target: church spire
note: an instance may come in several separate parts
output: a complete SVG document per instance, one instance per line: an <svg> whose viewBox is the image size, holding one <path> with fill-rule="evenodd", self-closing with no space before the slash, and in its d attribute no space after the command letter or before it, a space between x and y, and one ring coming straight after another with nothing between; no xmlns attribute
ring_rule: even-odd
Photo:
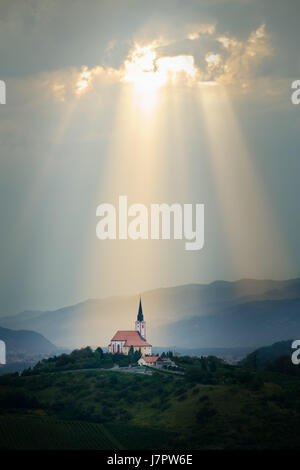
<svg viewBox="0 0 300 470"><path fill-rule="evenodd" d="M142 307L141 296L140 298L139 307L138 312L137 319L135 323L135 329L139 334L142 338L142 339L146 339L146 323L144 320Z"/></svg>
<svg viewBox="0 0 300 470"><path fill-rule="evenodd" d="M144 320L143 316L142 305L141 301L141 297L140 296L139 311L138 309L137 321L142 322Z"/></svg>

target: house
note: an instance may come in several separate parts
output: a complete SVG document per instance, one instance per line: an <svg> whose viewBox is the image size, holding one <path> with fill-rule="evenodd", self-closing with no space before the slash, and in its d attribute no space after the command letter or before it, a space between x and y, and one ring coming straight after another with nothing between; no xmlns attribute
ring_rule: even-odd
<svg viewBox="0 0 300 470"><path fill-rule="evenodd" d="M175 364L176 363L169 358L169 357L164 357L166 358L162 358L162 367L179 367Z"/></svg>
<svg viewBox="0 0 300 470"><path fill-rule="evenodd" d="M161 367L163 362L161 358L158 356L143 356L138 360L138 364L142 366L157 367Z"/></svg>
<svg viewBox="0 0 300 470"><path fill-rule="evenodd" d="M138 364L142 366L146 366L159 368L168 367L177 367L176 365L171 359L167 358L162 358L158 356L143 356L139 359Z"/></svg>
<svg viewBox="0 0 300 470"><path fill-rule="evenodd" d="M136 323L135 321L135 330L118 330L113 337L108 347L109 352L113 354L118 353L128 355L131 347L133 348L133 351L140 351L143 356L151 356L152 352L152 345L146 341L146 323L144 320L141 298L140 300L139 307Z"/></svg>

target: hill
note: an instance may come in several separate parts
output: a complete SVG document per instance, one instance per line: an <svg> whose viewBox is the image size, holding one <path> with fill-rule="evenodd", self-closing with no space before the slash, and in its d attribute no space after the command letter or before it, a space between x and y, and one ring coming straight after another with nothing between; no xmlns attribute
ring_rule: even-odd
<svg viewBox="0 0 300 470"><path fill-rule="evenodd" d="M195 284L152 290L142 293L143 307L147 324L147 336L154 345L182 348L231 347L256 347L291 337L300 326L300 279L281 281L245 279L233 282L217 281L207 285ZM58 345L71 348L82 347L87 345L106 346L116 329L127 329L134 324L139 298L132 296L89 300L53 311L24 312L16 315L0 318L0 325L7 328L33 330L42 334Z"/></svg>
<svg viewBox="0 0 300 470"><path fill-rule="evenodd" d="M264 344L268 344L282 340L293 336L297 330L300 330L300 299L286 299L282 300L270 300L245 302L240 302L229 306L224 304L223 308L216 308L217 313L204 316L197 316L165 325L160 328L159 335L160 342L167 336L172 344L179 344L183 347L198 344L198 347L211 347L217 345L220 347L258 347Z"/></svg>
<svg viewBox="0 0 300 470"><path fill-rule="evenodd" d="M274 362L277 359L283 356L287 356L290 358L294 350L291 347L293 340L287 340L283 341L277 342L269 346L262 347L257 349L251 353L244 359L241 362L242 365L247 366L258 368L261 368L270 362Z"/></svg>
<svg viewBox="0 0 300 470"><path fill-rule="evenodd" d="M7 355L11 355L20 353L29 354L47 354L55 352L57 350L56 346L47 339L41 334L34 331L22 330L13 330L5 328L0 327L0 339L4 341L6 345L6 349Z"/></svg>
<svg viewBox="0 0 300 470"><path fill-rule="evenodd" d="M0 339L4 341L6 345L6 364L0 366L0 375L24 370L26 368L31 366L44 357L48 357L52 354L62 352L61 350L39 333L27 330L13 330L0 327Z"/></svg>
<svg viewBox="0 0 300 470"><path fill-rule="evenodd" d="M275 371L251 371L247 368L229 365L214 357L202 358L192 358L188 356L174 359L185 372L184 377L161 371L150 375L105 370L52 372L42 371L37 375L9 376L0 377L0 440L3 448L60 449L66 448L119 449L268 449L299 448L300 439L297 431L300 417L300 377ZM33 439L28 439L29 431Z"/></svg>

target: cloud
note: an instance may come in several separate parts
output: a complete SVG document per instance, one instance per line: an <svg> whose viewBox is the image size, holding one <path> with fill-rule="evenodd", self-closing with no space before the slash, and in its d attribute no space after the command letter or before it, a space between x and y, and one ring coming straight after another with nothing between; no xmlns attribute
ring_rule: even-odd
<svg viewBox="0 0 300 470"><path fill-rule="evenodd" d="M265 58L272 55L272 49L270 45L269 35L265 32L267 31L264 23L255 30L251 32L247 40L243 42L235 38L226 36L221 36L217 38L218 41L226 52L226 53L222 70L216 78L218 82L224 85L237 86L244 88L248 86L250 81L255 79L259 65L262 64Z"/></svg>
<svg viewBox="0 0 300 470"><path fill-rule="evenodd" d="M79 68L74 67L50 72L45 72L26 81L26 87L31 89L32 94L36 90L38 96L47 100L51 97L52 101L59 102L64 102L71 98L80 98L94 90L100 90L115 83L119 86L129 83L144 91L148 91L165 86L171 86L178 84L189 87L198 87L204 85L221 85L242 93L249 92L253 89L252 84L260 78L265 88L267 77L260 77L259 68L266 58L272 55L269 35L264 24L251 31L247 39L243 41L233 36L217 34L215 24L203 24L191 28L190 39L183 40L156 38L151 42L141 45L134 43L120 67L115 67L101 64L91 67L84 65ZM108 43L107 51L114 47L116 43ZM189 48L190 42L197 47L192 52ZM209 36L209 44L203 40L203 35ZM272 84L268 83L267 89L272 90ZM167 49L172 45L172 53Z"/></svg>
<svg viewBox="0 0 300 470"><path fill-rule="evenodd" d="M155 44L142 47L136 45L127 58L124 63L123 75L122 80L131 83L137 88L141 90L153 90L165 85L169 82L173 82L177 80L179 74L183 74L186 79L195 77L196 73L196 69L194 63L194 57L190 55L166 56L157 57L157 53L155 50Z"/></svg>
<svg viewBox="0 0 300 470"><path fill-rule="evenodd" d="M198 24L198 25L190 27L190 31L188 32L187 37L189 40L193 41L200 38L203 35L212 35L215 33L216 25L214 24Z"/></svg>
<svg viewBox="0 0 300 470"><path fill-rule="evenodd" d="M162 41L149 44L143 47L135 45L124 62L125 74L129 81L134 82L138 75L140 80L147 74L154 80L160 78L164 85L173 84L180 75L187 86L196 86L209 83L233 87L237 90L245 91L255 79L259 78L259 66L264 63L265 58L272 55L272 50L269 36L266 32L266 27L264 23L256 29L251 31L247 39L243 41L228 35L217 35L215 25L200 25L197 30L197 36L195 32L191 33L193 37L192 41L197 43L203 49L201 34L210 34L209 50L203 53L199 61L199 54L191 54L187 48L187 54L182 54L183 46L182 42L170 41L168 45L172 44L172 55L168 55L168 49L166 45L162 50ZM178 53L176 54L176 44Z"/></svg>
<svg viewBox="0 0 300 470"><path fill-rule="evenodd" d="M53 100L57 102L64 102L71 98L78 97L78 98L89 92L94 88L108 86L114 83L119 83L120 81L121 75L119 70L109 67L98 66L90 68L86 66L82 66L79 70L75 68L64 69L56 72L52 72L48 73L46 83L51 92Z"/></svg>

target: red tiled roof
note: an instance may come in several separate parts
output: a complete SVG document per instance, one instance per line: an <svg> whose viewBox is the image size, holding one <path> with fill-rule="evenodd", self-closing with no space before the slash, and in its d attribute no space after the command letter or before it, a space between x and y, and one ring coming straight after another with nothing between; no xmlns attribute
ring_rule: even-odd
<svg viewBox="0 0 300 470"><path fill-rule="evenodd" d="M145 362L149 363L153 363L159 361L157 360L161 360L159 356L143 356L142 358Z"/></svg>
<svg viewBox="0 0 300 470"><path fill-rule="evenodd" d="M152 346L148 342L143 339L142 338L137 331L117 331L117 332L113 337L111 341L125 341L125 346Z"/></svg>

